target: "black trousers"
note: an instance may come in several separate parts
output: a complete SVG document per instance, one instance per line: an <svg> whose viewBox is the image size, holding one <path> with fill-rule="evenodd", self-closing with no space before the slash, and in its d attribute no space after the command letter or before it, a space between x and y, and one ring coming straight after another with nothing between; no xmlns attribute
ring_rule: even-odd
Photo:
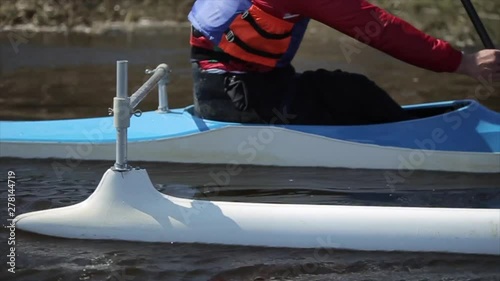
<svg viewBox="0 0 500 281"><path fill-rule="evenodd" d="M207 119L230 122L315 125L351 125L372 124L401 121L413 118L406 112L382 89L373 82L363 75L350 73L339 70L329 71L322 69L300 73L296 73L292 67L277 69L267 73L223 74L210 73L200 70L197 64L193 63L194 94L195 114Z"/></svg>

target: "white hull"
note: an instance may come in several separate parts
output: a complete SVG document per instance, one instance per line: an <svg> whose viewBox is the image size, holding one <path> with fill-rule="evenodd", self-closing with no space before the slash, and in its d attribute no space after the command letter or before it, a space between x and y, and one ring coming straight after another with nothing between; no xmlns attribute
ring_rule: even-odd
<svg viewBox="0 0 500 281"><path fill-rule="evenodd" d="M485 173L500 173L500 153L462 152L454 152L400 148L367 144L338 140L275 127L237 127L233 126L186 136L148 141L131 141L128 145L128 160L133 161L151 161L183 163L227 164L320 167L335 167L369 169L420 170ZM77 143L53 142L11 142L5 141L0 144L0 153L1 157L32 158L55 158L59 168L73 168L78 161L89 160L115 160L115 142L81 142Z"/></svg>
<svg viewBox="0 0 500 281"><path fill-rule="evenodd" d="M83 239L105 239L156 242L187 242L279 247L322 248L335 248L374 251L397 251L442 252L500 255L500 209L457 209L343 206L268 204L200 201L176 198L162 194L154 188L145 170L134 170L123 173L107 170L95 192L87 200L73 206L24 214L16 218L18 229L52 236Z"/></svg>

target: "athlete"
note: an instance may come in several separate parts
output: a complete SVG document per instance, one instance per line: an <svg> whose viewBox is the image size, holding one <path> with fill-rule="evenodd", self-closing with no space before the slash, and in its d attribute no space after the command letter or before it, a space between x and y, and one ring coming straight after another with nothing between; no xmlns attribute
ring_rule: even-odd
<svg viewBox="0 0 500 281"><path fill-rule="evenodd" d="M382 89L363 75L336 70L330 71L322 69L296 73L291 62L302 40L310 19L316 20L404 62L432 71L464 74L474 78L487 77L496 81L500 80L500 51L491 49L465 55L445 41L433 37L422 32L403 20L364 0L197 0L188 17L192 25L190 43L194 85L195 115L205 118L222 121L252 123L336 125L372 124L407 120L413 118Z"/></svg>

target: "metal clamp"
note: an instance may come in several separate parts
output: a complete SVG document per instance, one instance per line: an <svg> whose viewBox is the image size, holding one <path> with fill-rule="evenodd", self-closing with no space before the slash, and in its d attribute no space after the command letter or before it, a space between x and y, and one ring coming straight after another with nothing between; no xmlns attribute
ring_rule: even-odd
<svg viewBox="0 0 500 281"><path fill-rule="evenodd" d="M155 86L159 86L159 110L162 112L168 112L168 107L166 91L166 86L169 81L169 76L170 70L167 64L161 64L153 70L147 69L145 72L152 75L134 94L128 97L128 61L117 61L117 85L116 89L117 93L113 103L113 108L108 109L108 114L114 116L114 125L117 131L116 150L116 161L114 166L114 170L121 171L128 171L132 168L127 164L127 131L130 126L130 118L133 116L139 117L143 114L140 109L134 110L138 105L149 93Z"/></svg>

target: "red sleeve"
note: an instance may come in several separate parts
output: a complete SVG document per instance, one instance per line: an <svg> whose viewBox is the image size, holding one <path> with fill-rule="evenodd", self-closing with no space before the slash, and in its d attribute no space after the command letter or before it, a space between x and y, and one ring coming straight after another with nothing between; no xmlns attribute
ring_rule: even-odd
<svg viewBox="0 0 500 281"><path fill-rule="evenodd" d="M287 5L289 9L303 16L314 19L396 58L413 65L437 72L454 72L458 67L461 61L462 53L451 46L448 42L435 38L420 31L408 23L380 8L364 0L288 0Z"/></svg>

